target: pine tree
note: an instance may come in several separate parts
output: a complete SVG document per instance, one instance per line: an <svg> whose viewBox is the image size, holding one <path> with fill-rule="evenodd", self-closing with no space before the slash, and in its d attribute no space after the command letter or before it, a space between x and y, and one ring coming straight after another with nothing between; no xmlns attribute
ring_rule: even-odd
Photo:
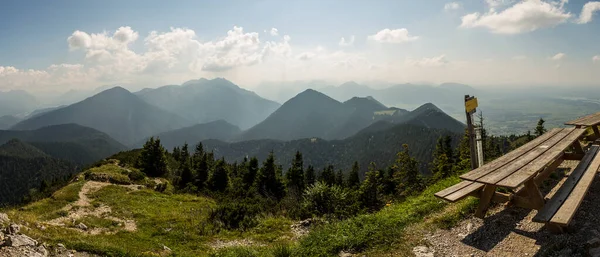
<svg viewBox="0 0 600 257"><path fill-rule="evenodd" d="M180 188L185 188L189 183L193 182L194 177L192 169L191 159L187 157L187 160L180 166L181 170L181 178L179 182L180 184Z"/></svg>
<svg viewBox="0 0 600 257"><path fill-rule="evenodd" d="M347 186L350 188L355 188L359 186L360 182L359 174L359 170L360 170L358 162L355 161L352 167L352 169L350 173L349 174L347 181Z"/></svg>
<svg viewBox="0 0 600 257"><path fill-rule="evenodd" d="M359 190L359 198L361 205L371 211L378 210L383 204L381 193L382 193L380 173L376 170L372 170L373 164L365 175L365 180L361 184Z"/></svg>
<svg viewBox="0 0 600 257"><path fill-rule="evenodd" d="M329 186L331 186L335 184L335 173L333 165L329 165L324 168L319 177L319 181L326 183Z"/></svg>
<svg viewBox="0 0 600 257"><path fill-rule="evenodd" d="M449 143L447 137L440 137L437 142L434 152L433 156L433 160L430 164L430 168L433 174L433 181L443 178L447 177L451 174L453 167L451 162L452 154L452 150L448 151L448 148L451 148Z"/></svg>
<svg viewBox="0 0 600 257"><path fill-rule="evenodd" d="M225 162L222 158L216 162L212 172L211 173L208 182L208 184L211 190L219 192L223 192L227 189L229 181L228 173L225 166Z"/></svg>
<svg viewBox="0 0 600 257"><path fill-rule="evenodd" d="M188 150L188 146L187 142L186 142L181 149L180 154L180 162L187 162L190 156L190 154Z"/></svg>
<svg viewBox="0 0 600 257"><path fill-rule="evenodd" d="M538 137L542 135L547 132L546 128L544 126L545 120L544 120L541 118L540 118L535 129L535 136Z"/></svg>
<svg viewBox="0 0 600 257"><path fill-rule="evenodd" d="M207 155L205 154L200 155L202 156L198 156L198 151L195 155L196 160L194 164L194 168L196 176L195 175L194 184L199 190L205 188L206 182L208 179L209 172L209 168L207 160Z"/></svg>
<svg viewBox="0 0 600 257"><path fill-rule="evenodd" d="M308 187L314 184L316 179L315 171L313 167L314 166L309 165L305 171L304 177L305 181L305 186Z"/></svg>
<svg viewBox="0 0 600 257"><path fill-rule="evenodd" d="M272 151L268 157L263 164L263 167L259 171L256 178L256 185L258 191L262 196L271 198L280 199L284 196L284 188L283 184L280 180L277 175L279 172L278 167L275 163L274 155Z"/></svg>
<svg viewBox="0 0 600 257"><path fill-rule="evenodd" d="M172 153L172 155L176 162L179 163L181 162L180 158L181 154L181 151L179 147L174 147Z"/></svg>
<svg viewBox="0 0 600 257"><path fill-rule="evenodd" d="M469 139L469 133L468 129L465 129L465 132L460 142L458 147L457 154L458 156L456 165L454 167L454 172L457 173L462 173L466 171L470 170L471 166L470 144Z"/></svg>
<svg viewBox="0 0 600 257"><path fill-rule="evenodd" d="M344 177L343 172L340 168L336 174L335 179L335 185L337 185L341 187L344 187Z"/></svg>
<svg viewBox="0 0 600 257"><path fill-rule="evenodd" d="M138 165L140 168L140 170L149 176L154 177L158 177L166 175L168 173L167 162L164 149L161 144L158 138L156 140L152 137L145 143L141 152Z"/></svg>
<svg viewBox="0 0 600 257"><path fill-rule="evenodd" d="M414 158L410 156L408 145L404 144L403 146L404 150L397 154L397 158L392 168L395 170L394 179L399 188L404 189L404 192L409 193L421 190L422 186L422 182L420 174L418 170L418 161Z"/></svg>
<svg viewBox="0 0 600 257"><path fill-rule="evenodd" d="M259 163L257 158L254 157L249 160L247 167L247 170L243 176L242 179L242 183L245 190L249 190L254 184L256 179L257 174L259 170Z"/></svg>
<svg viewBox="0 0 600 257"><path fill-rule="evenodd" d="M304 179L303 161L302 154L298 151L297 151L294 159L291 166L286 174L286 179L288 192L294 193L295 195L300 196L304 189L305 188Z"/></svg>

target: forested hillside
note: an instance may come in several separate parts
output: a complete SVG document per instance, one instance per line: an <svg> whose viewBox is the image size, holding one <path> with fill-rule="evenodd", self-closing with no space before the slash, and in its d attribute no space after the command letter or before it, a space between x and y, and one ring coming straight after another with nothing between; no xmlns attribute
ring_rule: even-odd
<svg viewBox="0 0 600 257"><path fill-rule="evenodd" d="M44 191L52 184L67 181L69 177L77 172L77 166L71 162L51 157L33 146L18 140L12 140L0 146L0 206L10 204L15 204L21 202L23 198L35 194L35 190Z"/></svg>

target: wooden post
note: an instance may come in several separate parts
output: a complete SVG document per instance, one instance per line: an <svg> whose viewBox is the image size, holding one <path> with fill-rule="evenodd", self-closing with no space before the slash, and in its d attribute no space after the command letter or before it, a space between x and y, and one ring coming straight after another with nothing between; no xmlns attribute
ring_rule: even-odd
<svg viewBox="0 0 600 257"><path fill-rule="evenodd" d="M477 156L475 144L475 140L474 127L472 119L472 114L474 113L475 109L471 110L465 109L466 111L466 118L468 130L470 148L471 168L472 170L476 169L478 165L477 162ZM466 105L468 101L474 99L474 97L470 97L469 95L465 95L465 105Z"/></svg>

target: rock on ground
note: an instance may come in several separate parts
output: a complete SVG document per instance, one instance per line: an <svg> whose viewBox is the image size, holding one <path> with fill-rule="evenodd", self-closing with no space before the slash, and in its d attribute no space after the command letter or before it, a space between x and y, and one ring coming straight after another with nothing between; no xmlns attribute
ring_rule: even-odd
<svg viewBox="0 0 600 257"><path fill-rule="evenodd" d="M9 219L7 214L4 213L0 213L0 224L5 223L9 223L10 221L10 219Z"/></svg>

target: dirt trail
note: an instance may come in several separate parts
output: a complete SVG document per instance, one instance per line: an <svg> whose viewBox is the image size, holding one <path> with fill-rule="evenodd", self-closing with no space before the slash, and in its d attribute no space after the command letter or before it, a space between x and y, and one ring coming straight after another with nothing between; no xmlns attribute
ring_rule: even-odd
<svg viewBox="0 0 600 257"><path fill-rule="evenodd" d="M600 241L592 242L600 238L600 187L600 178L597 174L593 184L571 223L568 233L560 234L552 234L545 228L543 224L531 222L537 211L513 207L496 206L490 211L485 219L471 217L462 221L456 226L448 230L438 229L423 235L424 246L414 250L417 256L590 256L600 256L592 253L593 249L598 249L600 254ZM551 197L564 182L565 178L557 178L546 186L546 198ZM560 167L565 171L570 172L578 163L573 161L568 161Z"/></svg>
<svg viewBox="0 0 600 257"><path fill-rule="evenodd" d="M75 202L66 206L61 209L67 212L66 216L57 218L44 223L54 226L69 227L75 230L92 235L110 233L116 233L106 228L97 228L87 229L76 226L75 222L80 219L87 216L92 216L111 220L121 224L121 229L127 231L135 231L137 227L135 220L126 220L116 217L111 216L112 211L109 205L101 205L97 207L93 207L89 198L88 195L96 192L106 186L114 184L103 182L91 181L87 181L82 187L79 193L79 199ZM139 185L118 185L133 190L139 190Z"/></svg>

